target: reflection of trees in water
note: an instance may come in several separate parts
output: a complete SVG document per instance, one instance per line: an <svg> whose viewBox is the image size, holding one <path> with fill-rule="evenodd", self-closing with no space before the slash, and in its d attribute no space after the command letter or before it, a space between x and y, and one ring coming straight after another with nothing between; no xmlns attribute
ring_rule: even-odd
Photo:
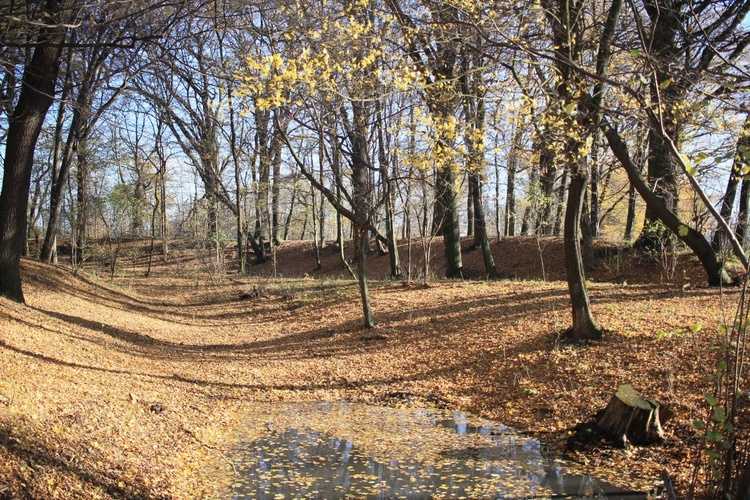
<svg viewBox="0 0 750 500"><path fill-rule="evenodd" d="M344 495L384 498L477 497L520 498L541 495L596 496L600 494L625 492L586 476L565 475L562 463L545 455L539 442L516 434L500 424L470 422L465 414L427 410L403 410L343 404L287 405L278 412L296 411L299 421L312 422L317 418L305 418L309 412L319 412L333 420L345 417L367 432L364 439L335 437L335 426L300 430L283 426L250 443L242 443L231 458L241 472L232 487L233 498L271 498L278 494L287 497L338 498ZM390 451L389 457L367 449L371 439L379 439ZM403 448L403 437L395 435L394 428L406 433L412 450ZM274 421L281 425L283 418Z"/></svg>

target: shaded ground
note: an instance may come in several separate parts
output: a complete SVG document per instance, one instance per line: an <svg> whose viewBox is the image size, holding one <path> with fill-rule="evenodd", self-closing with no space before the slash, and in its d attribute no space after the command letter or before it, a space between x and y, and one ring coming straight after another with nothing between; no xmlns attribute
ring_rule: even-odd
<svg viewBox="0 0 750 500"><path fill-rule="evenodd" d="M231 444L224 440L258 404L277 401L342 400L381 404L454 408L497 420L558 445L568 439L568 430L605 405L618 385L627 382L676 411L665 445L625 451L605 448L571 456L582 466L601 466L613 472L615 484L636 488L654 486L665 467L674 476L679 496L687 490L698 445L692 421L704 415L705 376L711 371L710 343L720 323L733 313L739 292L704 288L701 270L689 257L682 257L670 283L664 267L629 254L603 258L590 289L595 316L609 332L601 342L577 347L562 344L557 334L570 324L565 282L540 280L542 260L547 279L562 279L560 241L523 239L493 245L500 271L516 280L433 282L426 288L413 283L373 281L372 302L378 326L370 332L361 328L357 288L351 280L299 278L317 273L309 244L285 244L279 251L276 268L290 278L270 280L271 263L250 269L259 276L219 275L204 254L184 243L173 247L168 265L157 260L151 278L143 278L144 248L132 244L121 256L113 278L96 262L74 277L67 269L23 261L27 307L0 299L0 498L85 498L108 497L199 498L215 491L201 471L209 464L215 467ZM342 275L335 249L323 249L323 276ZM467 274L481 276L481 254L475 250L464 254ZM388 258L373 256L370 265L374 277L387 274ZM438 275L440 246L433 251ZM703 325L698 335L688 333L695 324ZM677 333L657 341L659 332Z"/></svg>

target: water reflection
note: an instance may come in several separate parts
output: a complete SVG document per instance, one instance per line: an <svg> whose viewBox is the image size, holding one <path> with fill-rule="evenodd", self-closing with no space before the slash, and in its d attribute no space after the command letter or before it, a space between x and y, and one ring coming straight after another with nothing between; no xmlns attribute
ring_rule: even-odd
<svg viewBox="0 0 750 500"><path fill-rule="evenodd" d="M627 499L646 498L644 494L627 492L590 477L565 474L562 463L546 456L539 442L514 433L505 426L490 422L473 422L466 414L424 410L404 410L339 403L287 405L279 411L294 413L291 419L279 418L265 426L270 430L264 436L238 446L231 458L241 475L232 488L232 498L382 498L566 498L590 498ZM341 419L350 420L341 427Z"/></svg>

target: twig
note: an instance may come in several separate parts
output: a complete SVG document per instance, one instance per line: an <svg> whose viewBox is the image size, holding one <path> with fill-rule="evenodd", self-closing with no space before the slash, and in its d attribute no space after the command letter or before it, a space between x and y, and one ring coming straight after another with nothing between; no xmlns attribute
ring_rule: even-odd
<svg viewBox="0 0 750 500"><path fill-rule="evenodd" d="M227 456L222 453L218 447L204 443L194 432L182 426L183 431L190 436L201 445L208 449L216 451L232 468L235 475L239 475L239 471L238 471L236 466Z"/></svg>
<svg viewBox="0 0 750 500"><path fill-rule="evenodd" d="M677 496L676 496L670 475L667 469L662 469L662 476L667 500L677 500Z"/></svg>

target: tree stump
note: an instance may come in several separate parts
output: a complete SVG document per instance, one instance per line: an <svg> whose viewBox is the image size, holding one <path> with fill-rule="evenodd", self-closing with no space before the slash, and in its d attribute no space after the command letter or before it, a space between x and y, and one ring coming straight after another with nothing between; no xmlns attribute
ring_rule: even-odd
<svg viewBox="0 0 750 500"><path fill-rule="evenodd" d="M629 383L620 386L606 408L599 415L596 423L600 430L611 437L617 445L626 447L630 444L639 445L646 445L663 441L664 437L662 425L672 417L673 413L655 401L644 398Z"/></svg>

